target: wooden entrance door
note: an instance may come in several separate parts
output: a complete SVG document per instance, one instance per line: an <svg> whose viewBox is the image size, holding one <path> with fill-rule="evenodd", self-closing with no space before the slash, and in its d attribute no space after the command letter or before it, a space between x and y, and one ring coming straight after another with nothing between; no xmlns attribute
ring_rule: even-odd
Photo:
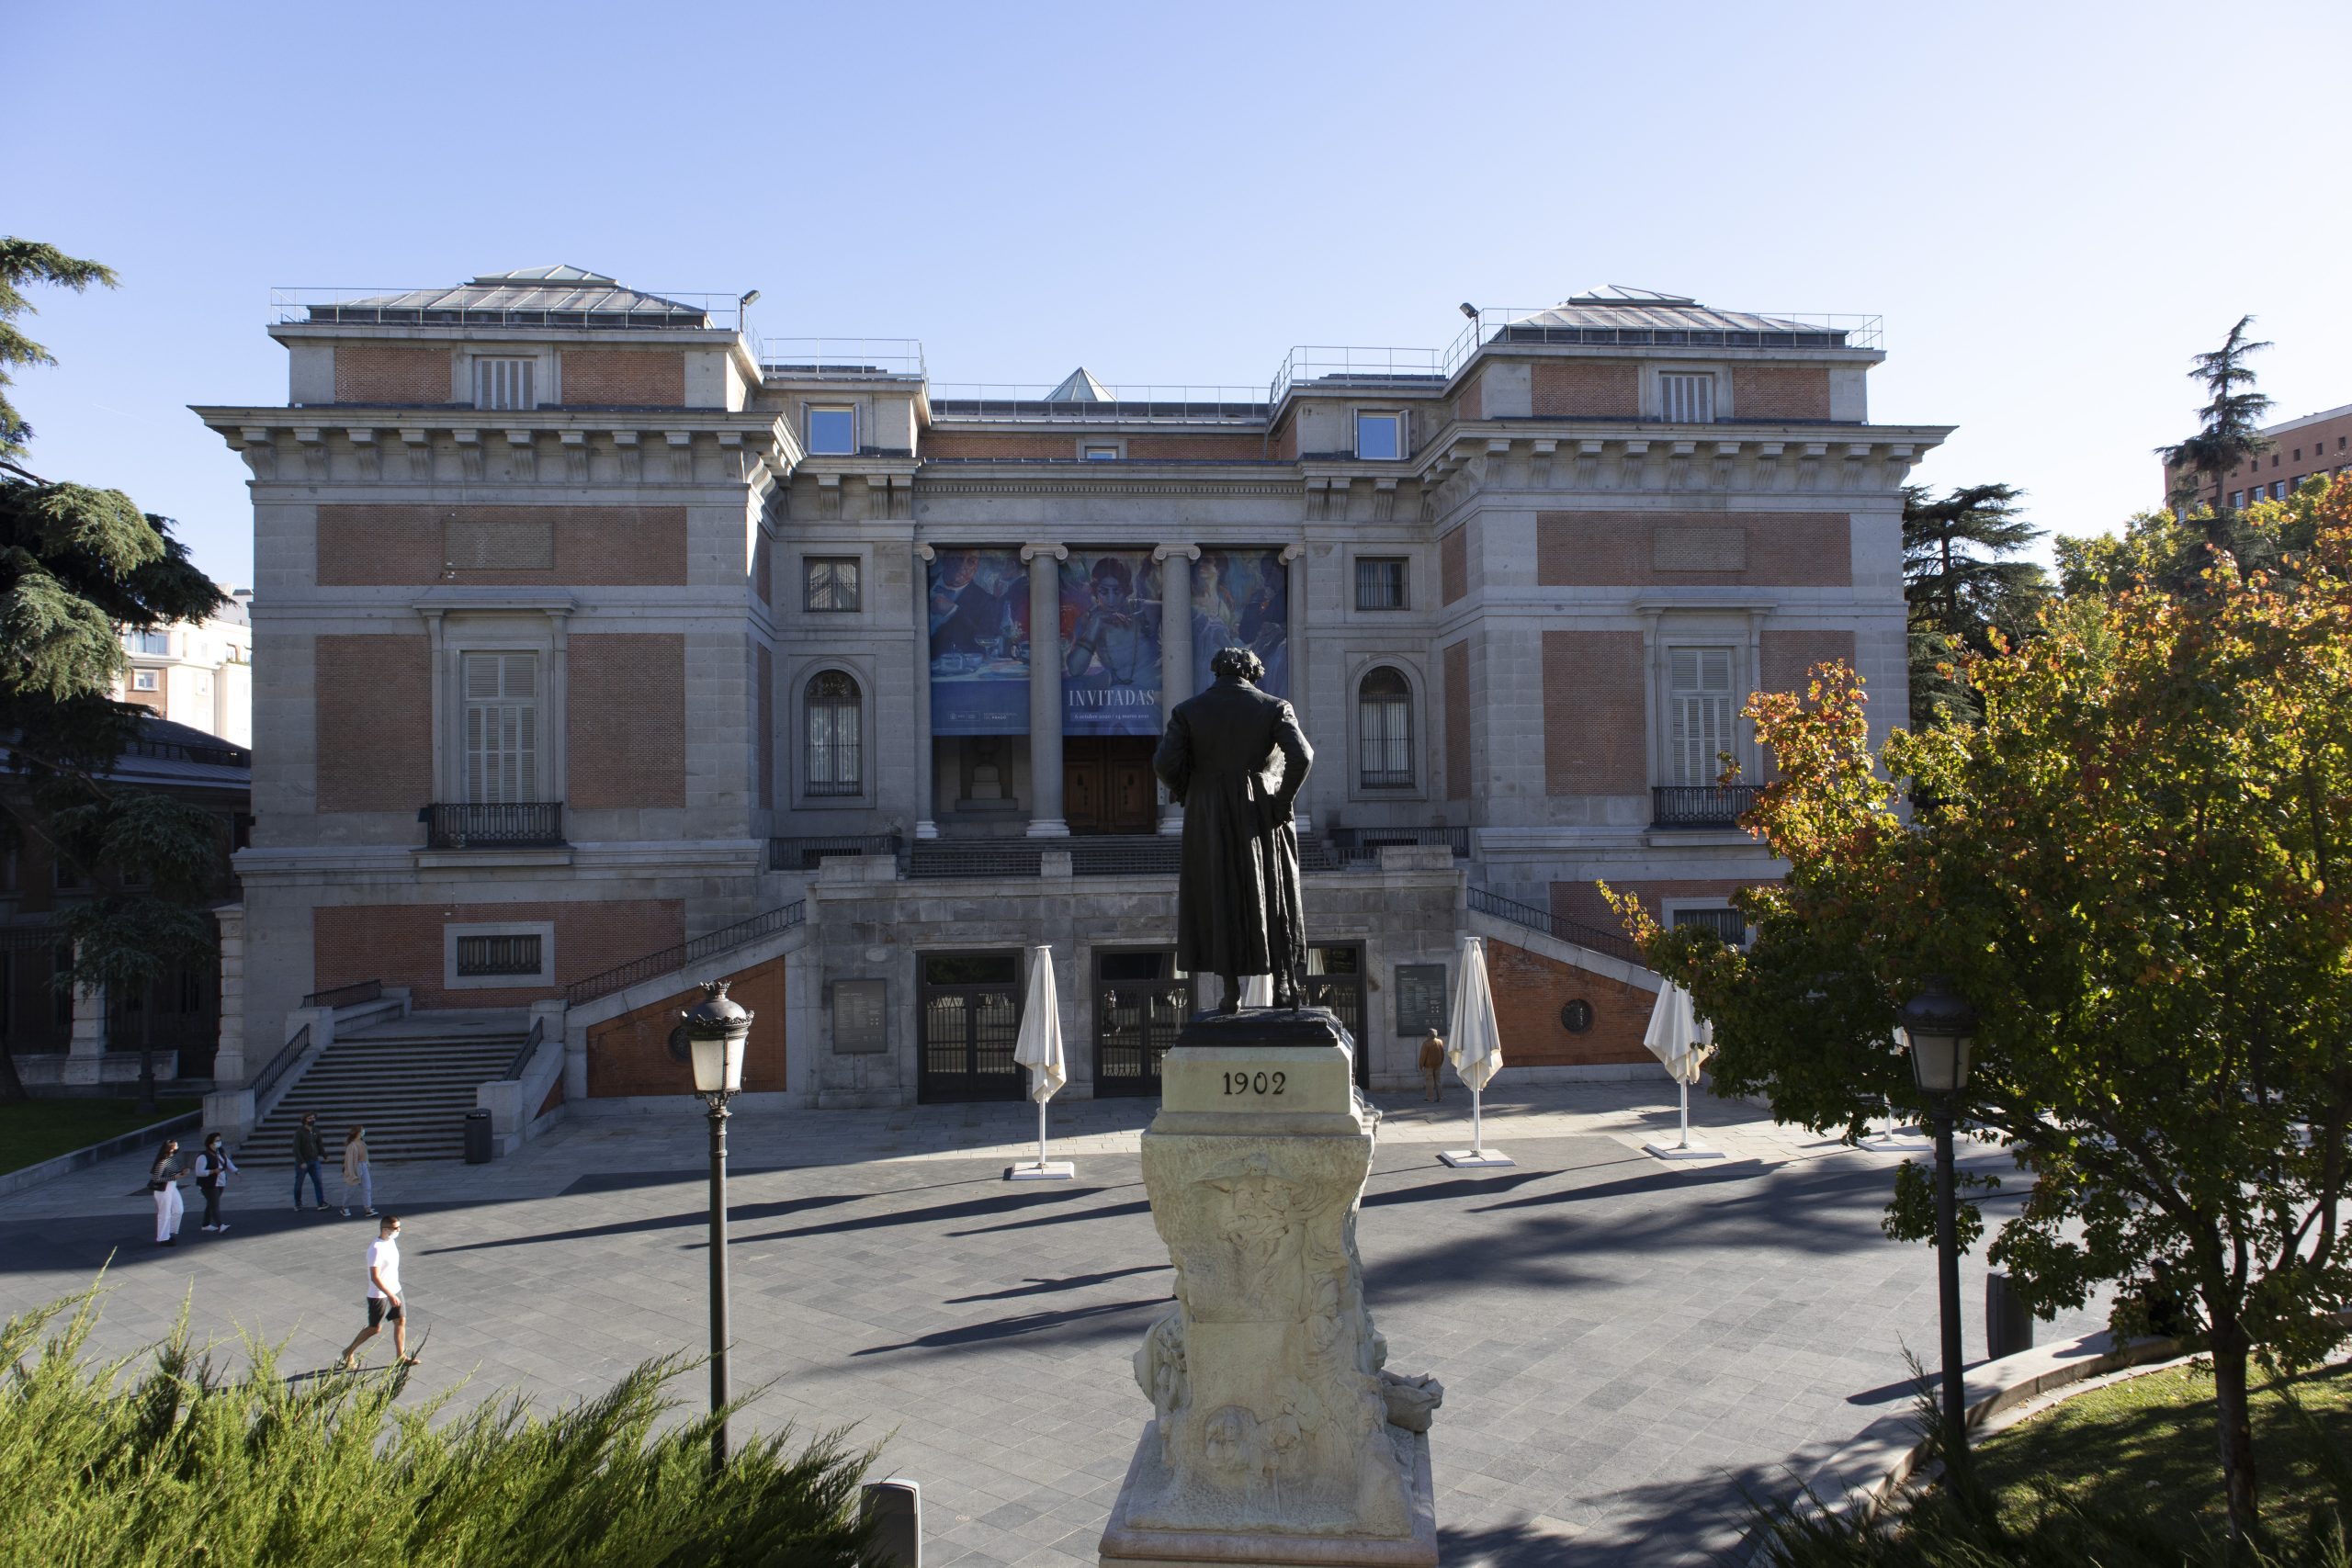
<svg viewBox="0 0 2352 1568"><path fill-rule="evenodd" d="M1064 740L1064 818L1073 834L1146 834L1157 830L1157 794L1151 761L1156 742L1146 737L1066 737Z"/></svg>

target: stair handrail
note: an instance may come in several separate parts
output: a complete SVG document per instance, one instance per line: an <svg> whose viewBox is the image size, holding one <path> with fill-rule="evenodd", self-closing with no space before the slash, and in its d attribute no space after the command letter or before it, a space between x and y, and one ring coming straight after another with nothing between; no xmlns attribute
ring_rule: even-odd
<svg viewBox="0 0 2352 1568"><path fill-rule="evenodd" d="M370 1003L381 999L384 983L381 979L371 979L304 996L301 1007L336 1009Z"/></svg>
<svg viewBox="0 0 2352 1568"><path fill-rule="evenodd" d="M1649 966L1639 947L1631 939L1555 915L1549 910L1512 900L1474 885L1467 889L1469 908L1645 968Z"/></svg>
<svg viewBox="0 0 2352 1568"><path fill-rule="evenodd" d="M674 946L666 948L571 984L566 988L567 1005L575 1007L716 954L801 924L806 919L806 900L797 900Z"/></svg>
<svg viewBox="0 0 2352 1568"><path fill-rule="evenodd" d="M265 1099L286 1071L309 1049L311 1039L311 1027L307 1023L300 1027L253 1081L250 1091L256 1105Z"/></svg>
<svg viewBox="0 0 2352 1568"><path fill-rule="evenodd" d="M547 1020L544 1014L535 1018L526 1039L501 1077L506 1080L518 1080L524 1077L527 1065L539 1047L545 1036Z"/></svg>

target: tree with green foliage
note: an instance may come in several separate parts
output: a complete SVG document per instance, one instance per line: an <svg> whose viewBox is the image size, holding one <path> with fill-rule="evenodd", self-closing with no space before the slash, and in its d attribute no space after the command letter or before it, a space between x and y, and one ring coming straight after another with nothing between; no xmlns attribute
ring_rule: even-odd
<svg viewBox="0 0 2352 1568"><path fill-rule="evenodd" d="M124 996L214 952L212 927L204 907L220 854L221 826L212 815L180 800L120 785L108 775L144 711L111 698L112 683L126 665L121 632L210 615L224 596L193 563L165 518L142 512L121 491L46 480L18 464L30 429L4 394L8 379L0 368L0 735L10 767L0 778L0 805L15 835L40 840L96 892L59 917L74 961L58 981ZM107 268L32 242L0 237L0 367L54 362L14 324L29 309L21 287L48 281L76 288L116 282ZM0 1100L25 1095L10 1058L0 1049ZM141 1072L145 1097L153 1099L152 1073Z"/></svg>
<svg viewBox="0 0 2352 1568"><path fill-rule="evenodd" d="M2352 1304L2352 1261L2337 1243L2352 1128L2352 483L2341 479L2315 502L2312 542L2289 578L2243 572L2224 555L2192 595L2145 583L2054 604L2036 638L1965 664L1984 724L1894 732L1872 752L1860 682L1840 664L1817 668L1806 695L1760 694L1747 710L1780 767L1748 821L1791 872L1736 899L1758 932L1747 952L1694 931L1663 931L1630 899L1617 902L1654 968L1689 988L1715 1028L1718 1091L1767 1096L1778 1119L1858 1137L1883 1099L1916 1107L1920 1098L1890 1037L1902 1003L1940 976L1981 1010L1975 1067L1959 1110L1963 1128L2009 1147L2030 1181L2021 1211L2004 1224L1990 1254L2032 1307L2080 1306L2102 1283L2120 1283L2119 1329L2176 1321L2214 1364L2218 1448L2233 1533L2256 1531L2258 1487L2248 1424L2248 1360L2308 1366L2343 1335L2332 1314ZM1902 1238L1933 1234L1928 1173L1905 1165L1886 1223ZM1983 1230L1974 1204L1964 1209L1963 1246Z"/></svg>
<svg viewBox="0 0 2352 1568"><path fill-rule="evenodd" d="M2256 390L2256 375L2245 362L2251 355L2273 346L2269 342L2251 342L2247 333L2255 318L2245 314L2232 327L2219 348L2193 355L2190 378L2204 388L2208 400L2199 412L2199 430L2188 439L2156 449L2173 477L2172 511L2185 518L2198 509L2205 485L2212 486L2207 526L2213 543L2222 544L2225 525L2221 482L2229 471L2251 460L2272 445L2260 432L2260 421L2272 406L2272 400Z"/></svg>
<svg viewBox="0 0 2352 1568"><path fill-rule="evenodd" d="M1921 728L1948 717L1974 722L1975 707L1952 671L1960 659L2030 635L2049 583L2040 564L2017 558L2044 533L2024 519L2018 505L2023 492L2005 483L1960 487L1937 499L1922 486L1905 486L1902 519L1905 593L1909 617L1912 725Z"/></svg>

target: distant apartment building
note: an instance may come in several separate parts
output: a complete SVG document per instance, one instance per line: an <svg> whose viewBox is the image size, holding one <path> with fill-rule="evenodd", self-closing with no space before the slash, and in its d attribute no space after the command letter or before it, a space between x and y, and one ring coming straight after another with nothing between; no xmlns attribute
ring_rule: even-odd
<svg viewBox="0 0 2352 1568"><path fill-rule="evenodd" d="M250 614L251 590L238 589L214 615L201 622L175 622L153 630L128 629L121 635L129 667L116 682L116 698L148 708L162 718L218 738L240 748L252 745L253 635Z"/></svg>
<svg viewBox="0 0 2352 1568"><path fill-rule="evenodd" d="M2264 500L2281 500L2312 475L2338 475L2352 471L2352 403L2264 428L2261 434L2270 444L2265 451L2200 491L2198 499L2219 509L2234 511ZM2177 477L2168 467L2165 475L2167 506Z"/></svg>
<svg viewBox="0 0 2352 1568"><path fill-rule="evenodd" d="M398 295L291 298L270 330L290 358L287 403L197 411L251 467L256 542L254 840L238 862L245 894L241 1045L222 1041L222 1081L254 1071L335 997L397 988L414 1010L528 1010L535 1033L512 1078L529 1115L577 1099L676 1093L675 1007L691 980L729 974L755 1012L753 1087L822 1106L1013 1097L1023 950L1052 947L1076 1095L1155 1094L1160 1055L1201 993L1174 963L1176 806L1151 774L1155 738L1223 645L1253 647L1317 750L1301 811L1313 999L1341 1013L1368 1085L1413 1082L1415 1042L1444 1018L1461 935L1484 936L1513 1070L1532 1074L1654 1071L1639 1037L1656 987L1593 891L1603 877L1674 919L1740 933L1728 896L1782 869L1735 824L1770 765L1738 712L1752 690L1801 688L1810 665L1839 658L1868 677L1879 730L1906 711L1900 489L1946 427L1871 423L1865 378L1883 358L1875 320L1758 315L1619 288L1474 318L1450 349L1296 349L1249 388L937 384L914 340L760 341L741 328L735 302L647 293L575 268L539 268Z"/></svg>

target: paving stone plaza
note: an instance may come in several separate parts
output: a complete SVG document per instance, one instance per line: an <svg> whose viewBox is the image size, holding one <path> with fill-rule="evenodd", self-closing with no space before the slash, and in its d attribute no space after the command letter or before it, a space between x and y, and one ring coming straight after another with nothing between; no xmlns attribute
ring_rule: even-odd
<svg viewBox="0 0 2352 1568"><path fill-rule="evenodd" d="M1451 1171L1435 1154L1463 1141L1467 1100L1383 1097L1385 1120L1358 1229L1371 1304L1399 1371L1434 1372L1447 1391L1431 1434L1442 1561L1453 1568L1706 1563L1740 1540L1746 1494L1785 1495L1837 1453L1869 1427L1906 1419L1905 1347L1933 1359L1933 1254L1883 1239L1876 1226L1899 1156L1855 1149L1775 1126L1754 1105L1693 1096L1693 1124L1730 1157L1713 1166L1668 1168L1638 1147L1673 1126L1673 1100L1664 1081L1510 1089L1487 1105L1488 1142L1518 1159L1513 1169ZM1136 1143L1151 1101L1057 1104L1056 1152L1078 1161L1073 1184L1008 1184L1001 1177L1034 1125L1026 1104L738 1114L731 1138L736 1387L767 1383L747 1421L821 1429L851 1423L883 1452L878 1470L921 1483L928 1568L1087 1568L1149 1407L1128 1360L1172 1282L1140 1185ZM426 1356L412 1398L457 1388L458 1408L516 1387L545 1402L584 1395L643 1358L706 1345L705 1124L698 1103L681 1094L673 1114L575 1119L499 1163L380 1165L378 1203L404 1216L406 1274ZM231 1232L216 1239L188 1224L175 1250L154 1248L142 1157L131 1156L0 1201L0 1312L13 1314L86 1285L112 1253L101 1348L123 1350L164 1333L186 1298L198 1336L285 1339L289 1369L324 1368L359 1325L367 1222L289 1210L284 1167L248 1170L230 1196ZM1970 1359L1981 1358L1982 1256L1964 1261ZM2040 1328L2043 1343L2098 1326L2088 1311ZM706 1388L691 1374L673 1392L692 1403Z"/></svg>

